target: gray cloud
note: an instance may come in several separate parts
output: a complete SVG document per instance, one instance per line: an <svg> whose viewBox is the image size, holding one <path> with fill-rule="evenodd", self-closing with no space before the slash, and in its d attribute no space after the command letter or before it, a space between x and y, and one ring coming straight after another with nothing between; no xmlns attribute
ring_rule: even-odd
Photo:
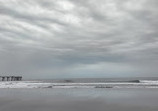
<svg viewBox="0 0 158 111"><path fill-rule="evenodd" d="M158 52L158 41L157 34L158 24L157 20L158 16L158 4L157 0L121 0L117 1L115 0L76 0L29 0L25 1L21 0L0 0L0 69L2 74L17 74L22 75L28 78L32 77L37 78L70 77L123 77L146 76L157 76L158 69L157 71L158 60L157 56Z"/></svg>

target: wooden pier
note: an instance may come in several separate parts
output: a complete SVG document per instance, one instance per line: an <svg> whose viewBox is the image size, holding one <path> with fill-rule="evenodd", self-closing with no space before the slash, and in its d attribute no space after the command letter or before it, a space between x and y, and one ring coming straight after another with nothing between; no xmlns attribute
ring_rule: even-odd
<svg viewBox="0 0 158 111"><path fill-rule="evenodd" d="M22 80L22 76L0 76L0 81L21 81Z"/></svg>

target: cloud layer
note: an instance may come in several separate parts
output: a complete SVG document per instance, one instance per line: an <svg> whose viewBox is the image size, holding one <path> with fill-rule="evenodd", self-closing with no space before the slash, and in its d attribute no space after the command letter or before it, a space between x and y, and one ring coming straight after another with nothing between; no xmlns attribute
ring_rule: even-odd
<svg viewBox="0 0 158 111"><path fill-rule="evenodd" d="M22 75L28 78L32 77L37 78L47 78L70 77L124 77L147 76L158 76L158 71L157 67L158 63L158 19L158 0L98 0L32 0L0 0L0 70L3 75L14 74Z"/></svg>

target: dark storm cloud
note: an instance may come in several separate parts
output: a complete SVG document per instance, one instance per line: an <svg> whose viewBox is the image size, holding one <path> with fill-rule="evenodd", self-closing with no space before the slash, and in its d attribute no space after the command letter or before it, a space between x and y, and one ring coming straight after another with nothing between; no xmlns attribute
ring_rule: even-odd
<svg viewBox="0 0 158 111"><path fill-rule="evenodd" d="M112 0L58 0L29 0L25 1L21 0L0 0L0 69L2 73L6 74L14 73L21 74L29 78L30 76L39 78L48 77L118 77L141 76L157 76L157 69L158 61L157 57L158 41L157 35L158 23L157 19L158 17L158 4L157 0L118 0L120 1ZM152 69L148 68L152 65Z"/></svg>

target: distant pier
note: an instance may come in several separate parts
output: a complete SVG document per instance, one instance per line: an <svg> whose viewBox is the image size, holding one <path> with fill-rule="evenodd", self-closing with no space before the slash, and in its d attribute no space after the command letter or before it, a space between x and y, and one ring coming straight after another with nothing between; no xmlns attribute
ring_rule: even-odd
<svg viewBox="0 0 158 111"><path fill-rule="evenodd" d="M0 81L21 81L22 80L22 76L0 76Z"/></svg>

